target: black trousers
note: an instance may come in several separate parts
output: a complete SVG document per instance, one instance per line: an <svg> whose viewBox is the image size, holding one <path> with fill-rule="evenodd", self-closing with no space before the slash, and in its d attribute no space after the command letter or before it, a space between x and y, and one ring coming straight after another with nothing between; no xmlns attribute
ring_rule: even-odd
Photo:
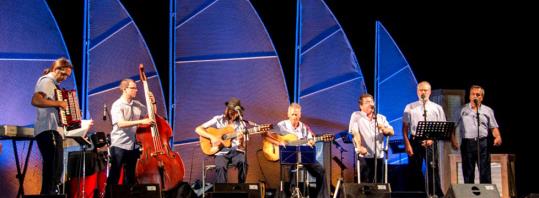
<svg viewBox="0 0 539 198"><path fill-rule="evenodd" d="M465 183L474 183L475 173L475 166L477 163L477 140L473 139L467 139L463 138L461 144L462 169ZM488 149L488 143L487 138L479 138L480 156L480 161L479 165L480 171L480 183L491 183L491 176L490 155Z"/></svg>
<svg viewBox="0 0 539 198"><path fill-rule="evenodd" d="M329 196L328 190L326 184L325 171L323 167L318 163L313 163L315 164L304 164L303 166L312 176L316 178L316 188L317 198L325 198ZM290 168L291 174L289 175L290 187L290 191L293 191L295 187L296 183L296 172L293 170L297 170L296 169L295 165Z"/></svg>
<svg viewBox="0 0 539 198"><path fill-rule="evenodd" d="M439 176L438 155L436 150L437 146L436 142L431 145L430 147L426 148L421 145L422 141L412 137L410 141L414 154L413 156L409 157L408 161L409 175L408 175L411 181L409 188L416 190L420 190L425 189L425 177L423 176L422 167L424 160L427 167L428 181L428 187L430 194L435 194L439 197L443 197L443 192L441 189L440 178ZM433 185L433 180L433 176L435 184ZM426 154L426 149L428 151Z"/></svg>
<svg viewBox="0 0 539 198"><path fill-rule="evenodd" d="M138 149L127 150L114 146L110 148L111 162L111 166L109 171L109 175L107 181L107 191L110 186L119 183L120 172L123 165L124 171L124 180L123 184L131 186L137 183L136 181L135 174L136 163L138 158L140 154Z"/></svg>
<svg viewBox="0 0 539 198"><path fill-rule="evenodd" d="M232 164L234 166L238 169L238 182L241 183L245 183L246 173L247 175L247 169L244 170L244 163L246 168L247 168L247 164L245 164L245 154L242 152L235 150L231 150L231 151L224 155L219 155L215 156L216 173L217 177L216 183L227 183L227 176L228 164Z"/></svg>
<svg viewBox="0 0 539 198"><path fill-rule="evenodd" d="M52 130L42 132L35 137L39 149L42 156L43 163L42 172L42 183L41 194L59 194L59 185L61 184L61 180L63 171L63 140L61 136L58 131Z"/></svg>
<svg viewBox="0 0 539 198"><path fill-rule="evenodd" d="M374 158L364 158L360 157L359 159L360 163L361 179L362 182L371 183L375 183L374 176L374 162L375 162ZM377 162L377 176L376 183L382 183L383 181L383 173L384 175L383 168L383 159L378 157Z"/></svg>

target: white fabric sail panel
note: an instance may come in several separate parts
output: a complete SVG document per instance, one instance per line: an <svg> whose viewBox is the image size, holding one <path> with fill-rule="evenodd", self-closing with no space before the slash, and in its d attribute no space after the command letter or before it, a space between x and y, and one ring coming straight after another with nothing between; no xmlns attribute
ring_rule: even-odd
<svg viewBox="0 0 539 198"><path fill-rule="evenodd" d="M41 76L44 69L49 68L53 61L58 58L63 57L69 58L62 35L50 10L45 1L35 0L22 1L22 0L4 1L0 4L0 49L0 78L2 81L2 85L0 89L0 108L3 112L0 116L0 124L6 124L26 126L33 125L35 121L36 111L34 107L30 104L37 79ZM72 76L61 84L61 88L72 89L76 89L74 76ZM78 69L78 65L74 65L74 70Z"/></svg>
<svg viewBox="0 0 539 198"><path fill-rule="evenodd" d="M299 66L299 84L296 88L299 93L299 101L302 106L303 118L311 127L317 133L334 133L348 130L348 125L351 113L357 110L357 101L360 95L366 91L364 79L355 55L341 27L326 4L322 1L302 0L300 8L300 24L297 31L301 33L301 46L300 53L295 57L300 59Z"/></svg>
<svg viewBox="0 0 539 198"><path fill-rule="evenodd" d="M90 115L94 120L94 125L93 127L96 131L111 132L110 120L109 116L107 121L102 119L105 104L109 113L113 102L120 97L121 93L118 87L121 80L126 78L130 78L137 81L138 89L137 99L145 104L144 93L139 74L139 64L143 64L151 90L155 96L159 115L167 117L167 111L160 79L151 55L142 35L138 29L135 23L121 3L116 0L91 0L89 8L89 35L90 41L89 43L87 77L88 78L87 91L88 98L87 109Z"/></svg>
<svg viewBox="0 0 539 198"><path fill-rule="evenodd" d="M174 70L174 121L175 141L179 143L192 141L199 136L194 131L195 127L210 119L215 115L223 114L225 107L224 103L232 96L239 98L245 109L245 118L259 123L273 123L286 118L287 107L289 103L287 91L281 67L276 52L264 27L252 5L247 1L201 1L197 2L177 0L176 49L176 64Z"/></svg>

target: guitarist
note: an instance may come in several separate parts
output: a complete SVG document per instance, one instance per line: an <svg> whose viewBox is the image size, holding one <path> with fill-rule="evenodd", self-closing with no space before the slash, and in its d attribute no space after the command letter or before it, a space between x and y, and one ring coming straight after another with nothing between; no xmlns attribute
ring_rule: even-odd
<svg viewBox="0 0 539 198"><path fill-rule="evenodd" d="M286 135L291 133L296 135L299 140L307 138L312 139L316 136L307 125L300 121L301 115L301 106L296 103L291 103L288 109L288 119L282 121L278 123L275 131L281 135ZM318 163L312 164L304 164L304 168L306 168L309 173L316 178L316 190L318 198L322 198L329 197L328 189L325 184L326 183L325 172L324 168ZM294 189L296 183L295 178L296 178L295 173L291 172L290 174L290 190ZM312 140L309 140L307 144L312 147L316 143ZM285 143L280 143L278 144L282 145ZM291 170L295 170L295 168L291 168Z"/></svg>
<svg viewBox="0 0 539 198"><path fill-rule="evenodd" d="M231 126L236 131L244 130L245 123L240 120L238 113L243 113L244 109L241 105L239 98L231 97L225 104L226 106L224 114L215 116L210 120L197 127L195 130L198 135L205 137L211 140L212 144L216 146L223 144L224 141L208 133L206 129L211 127L219 129ZM240 149L242 145L243 135L237 137L232 139L232 145L229 149L225 147L215 154L215 161L217 178L216 183L227 183L227 170L230 163L238 169L238 179L239 183L245 183L247 165L245 161L245 153Z"/></svg>
<svg viewBox="0 0 539 198"><path fill-rule="evenodd" d="M356 152L359 156L361 173L361 182L374 183L374 175L375 143L377 152L376 158L377 162L377 169L382 171L384 154L383 149L383 136L391 136L395 134L392 126L390 126L385 116L379 114L375 117L373 96L367 93L361 95L359 101L359 106L360 110L352 113L348 131L353 135L354 142L356 146ZM377 178L376 181L381 182L382 180L382 174L377 174Z"/></svg>

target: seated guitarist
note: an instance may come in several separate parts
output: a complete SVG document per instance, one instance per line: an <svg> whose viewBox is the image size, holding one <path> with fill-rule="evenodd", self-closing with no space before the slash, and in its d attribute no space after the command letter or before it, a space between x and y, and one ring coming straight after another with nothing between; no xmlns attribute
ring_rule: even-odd
<svg viewBox="0 0 539 198"><path fill-rule="evenodd" d="M277 125L275 132L281 135L291 134L295 134L299 140L307 138L310 139L307 144L313 147L315 142L312 140L315 136L315 135L308 126L300 121L301 115L301 106L296 103L291 103L288 109L288 119L280 122ZM328 189L327 188L324 174L325 170L318 162L313 164L304 164L304 166L310 174L316 178L316 187L317 197L322 198L329 197ZM290 176L291 192L294 188L295 183L295 173L291 173ZM282 141L279 145L283 145ZM294 171L294 168L290 169Z"/></svg>
<svg viewBox="0 0 539 198"><path fill-rule="evenodd" d="M243 151L239 148L242 143L243 136L241 135L232 139L232 146L229 148L225 147L215 154L215 161L217 178L216 183L227 183L227 168L230 163L238 169L238 179L239 183L245 183L246 171L247 165L245 161L245 156ZM224 114L215 116L210 120L195 128L196 133L203 137L210 139L213 145L216 146L223 144L223 140L216 137L209 133L206 129L211 127L219 129L229 126L233 128L237 131L244 130L245 123L241 123L238 113L234 108L239 107L239 111L243 112L244 108L241 106L239 98L231 97L225 104L226 106ZM245 170L243 169L245 164Z"/></svg>

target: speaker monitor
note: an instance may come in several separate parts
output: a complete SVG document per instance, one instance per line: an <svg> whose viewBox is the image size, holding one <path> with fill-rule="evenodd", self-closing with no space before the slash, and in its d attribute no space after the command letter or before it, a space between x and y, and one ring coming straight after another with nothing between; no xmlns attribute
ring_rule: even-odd
<svg viewBox="0 0 539 198"><path fill-rule="evenodd" d="M449 189L446 194L446 198L500 198L500 194L494 184L451 184L450 188Z"/></svg>
<svg viewBox="0 0 539 198"><path fill-rule="evenodd" d="M264 197L263 194L264 193L261 184L257 183L235 184L237 183L216 183L214 186L214 192L210 193L210 197L214 198L219 197L236 197L257 198Z"/></svg>
<svg viewBox="0 0 539 198"><path fill-rule="evenodd" d="M356 197L363 198L390 198L391 196L391 189L389 184L366 183L359 184L355 183L344 183L342 187L341 198L358 198Z"/></svg>
<svg viewBox="0 0 539 198"><path fill-rule="evenodd" d="M158 184L136 184L136 185L131 188L130 188L126 185L114 185L112 186L110 191L111 195L112 198L161 198L161 190Z"/></svg>
<svg viewBox="0 0 539 198"><path fill-rule="evenodd" d="M66 198L66 196L64 195L24 195L23 198Z"/></svg>

